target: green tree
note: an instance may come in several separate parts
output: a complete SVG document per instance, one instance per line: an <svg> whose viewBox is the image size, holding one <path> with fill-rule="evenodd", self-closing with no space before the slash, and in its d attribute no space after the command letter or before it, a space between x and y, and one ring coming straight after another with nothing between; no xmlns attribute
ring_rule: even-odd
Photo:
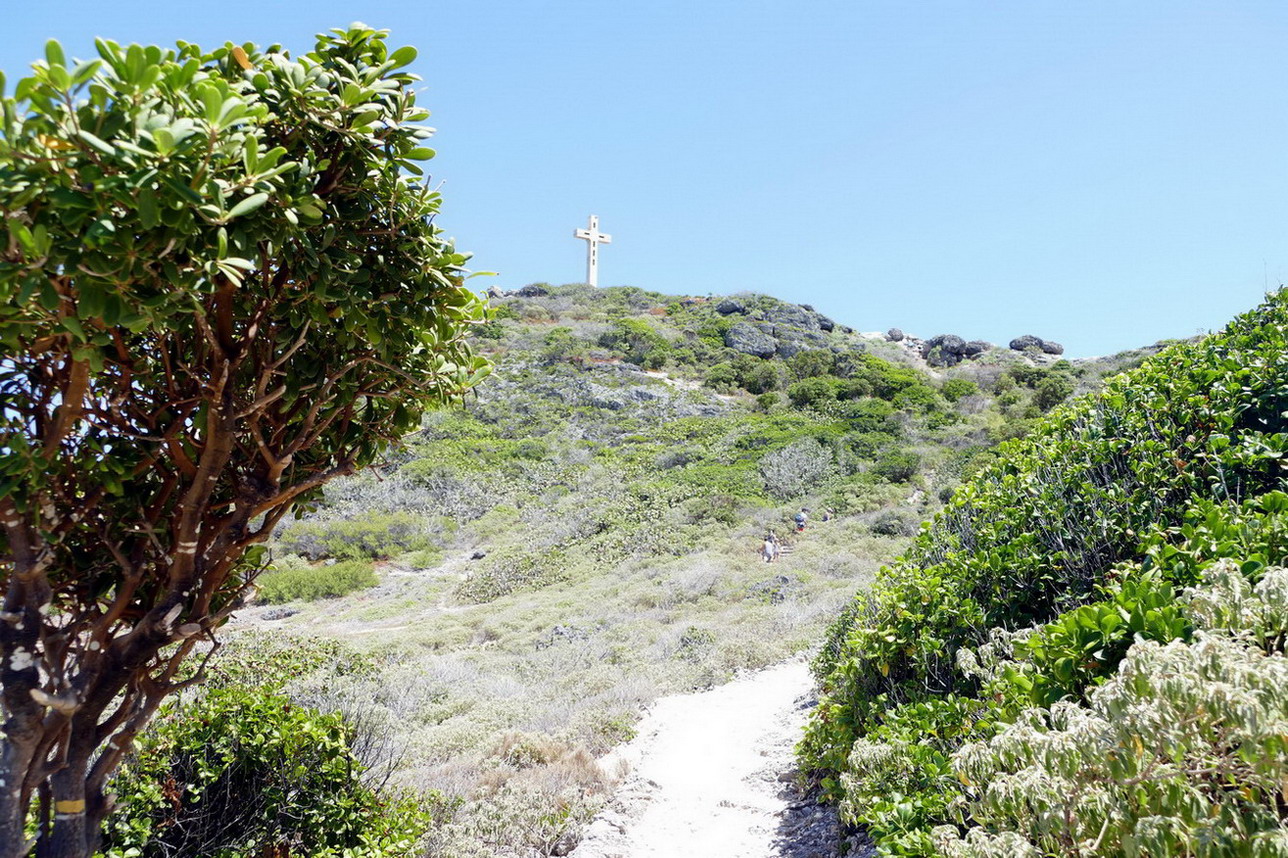
<svg viewBox="0 0 1288 858"><path fill-rule="evenodd" d="M462 284L464 261L433 225L439 195L421 180L427 112L415 106L414 48L389 49L383 32L356 25L319 36L314 51L294 59L279 47L227 46L208 52L183 42L174 50L98 41L98 59L69 63L56 41L11 96L0 95L0 568L6 579L0 643L4 725L0 764L0 857L26 855L26 820L35 819L38 854L58 858L92 854L109 805L103 786L164 697L187 684L179 667L243 602L261 566L259 545L291 508L314 501L327 481L366 465L417 424L424 409L462 394L489 370L464 339L469 326L483 321L483 303Z"/></svg>

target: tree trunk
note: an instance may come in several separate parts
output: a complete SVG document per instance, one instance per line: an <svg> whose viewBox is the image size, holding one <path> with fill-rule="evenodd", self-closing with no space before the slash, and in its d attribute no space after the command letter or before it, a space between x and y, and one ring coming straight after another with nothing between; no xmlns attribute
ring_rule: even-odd
<svg viewBox="0 0 1288 858"><path fill-rule="evenodd" d="M86 823L85 778L86 760L80 759L75 761L69 760L67 766L53 776L53 825L49 838L42 838L37 851L37 858L91 858L90 833Z"/></svg>
<svg viewBox="0 0 1288 858"><path fill-rule="evenodd" d="M32 742L21 742L12 736L0 744L0 858L19 858L27 853L25 828L26 806L22 798L22 780L31 762Z"/></svg>

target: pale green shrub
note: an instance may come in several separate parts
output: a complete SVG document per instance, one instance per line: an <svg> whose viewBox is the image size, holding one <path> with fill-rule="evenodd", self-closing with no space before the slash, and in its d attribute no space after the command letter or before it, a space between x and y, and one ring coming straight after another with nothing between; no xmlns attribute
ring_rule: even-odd
<svg viewBox="0 0 1288 858"><path fill-rule="evenodd" d="M1202 632L1192 644L1142 642L1131 648L1119 674L1093 693L1088 708L1068 701L1027 712L992 740L965 745L954 757L954 766L967 789L969 813L987 831L961 841L949 827L935 830L938 849L950 856L1049 854L1089 856L1165 856L1288 855L1288 829L1282 816L1282 791L1288 780L1288 661L1281 653L1269 654L1236 638ZM1016 849L1025 841L1037 850Z"/></svg>
<svg viewBox="0 0 1288 858"><path fill-rule="evenodd" d="M801 496L807 491L817 486L836 472L832 452L813 438L803 438L764 456L759 466L760 474L770 495L780 499L788 499Z"/></svg>

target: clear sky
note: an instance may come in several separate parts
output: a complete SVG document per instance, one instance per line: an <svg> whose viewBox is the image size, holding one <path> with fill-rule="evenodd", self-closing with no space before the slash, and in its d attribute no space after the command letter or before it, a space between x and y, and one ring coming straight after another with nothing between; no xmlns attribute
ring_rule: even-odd
<svg viewBox="0 0 1288 858"><path fill-rule="evenodd" d="M392 30L394 43L417 45L440 156L430 164L446 199L440 223L502 287L583 280L585 245L571 235L594 212L614 241L601 252L600 283L693 294L754 290L809 304L862 331L898 326L923 336L946 332L1003 343L1024 332L1063 342L1072 356L1098 354L1219 327L1288 277L1288 53L1288 4L1274 0L625 0L425 0L397 3L368 0L224 0L208 3L149 0L32 0L10 4L0 47L0 66L12 80L57 36L71 55L90 56L95 34L126 42L280 42L297 51L311 47L313 32L358 20Z"/></svg>

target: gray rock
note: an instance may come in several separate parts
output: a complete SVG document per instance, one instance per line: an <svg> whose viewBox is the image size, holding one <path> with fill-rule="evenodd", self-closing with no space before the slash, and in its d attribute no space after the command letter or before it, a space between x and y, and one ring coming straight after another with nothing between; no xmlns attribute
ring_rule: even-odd
<svg viewBox="0 0 1288 858"><path fill-rule="evenodd" d="M993 348L993 344L985 341L970 341L966 343L964 354L967 357L976 357L988 351Z"/></svg>
<svg viewBox="0 0 1288 858"><path fill-rule="evenodd" d="M1051 355L1062 355L1064 351L1064 347L1058 343L1050 341L1043 341L1041 348L1044 353Z"/></svg>
<svg viewBox="0 0 1288 858"><path fill-rule="evenodd" d="M1043 340L1037 336L1031 335L1022 335L1011 340L1009 344L1010 349L1018 351L1023 351L1030 348L1042 349Z"/></svg>
<svg viewBox="0 0 1288 858"><path fill-rule="evenodd" d="M807 330L820 330L817 314L796 305L774 305L765 311L764 318L777 327L792 327Z"/></svg>
<svg viewBox="0 0 1288 858"><path fill-rule="evenodd" d="M846 334L850 334L854 333L854 329L852 327L843 325L840 328L841 331Z"/></svg>
<svg viewBox="0 0 1288 858"><path fill-rule="evenodd" d="M505 293L495 284L490 286L486 293L488 298L495 299L504 297Z"/></svg>
<svg viewBox="0 0 1288 858"><path fill-rule="evenodd" d="M922 344L920 352L922 357L928 361L932 366L943 367L953 366L960 362L966 353L966 341L958 336L950 334L941 334L928 339Z"/></svg>
<svg viewBox="0 0 1288 858"><path fill-rule="evenodd" d="M905 333L900 329L896 327L891 327L886 333L886 340L893 342L899 342L905 339Z"/></svg>
<svg viewBox="0 0 1288 858"><path fill-rule="evenodd" d="M780 335L777 339L777 353L785 359L803 351L829 349L828 339L820 333L812 332L789 331Z"/></svg>
<svg viewBox="0 0 1288 858"><path fill-rule="evenodd" d="M725 333L725 344L736 351L760 357L768 357L774 354L778 348L778 344L774 337L764 332L749 322L737 322Z"/></svg>
<svg viewBox="0 0 1288 858"><path fill-rule="evenodd" d="M836 326L833 320L821 314L816 314L816 320L821 330L825 332L832 332Z"/></svg>
<svg viewBox="0 0 1288 858"><path fill-rule="evenodd" d="M517 290L515 294L521 297L527 298L548 296L550 294L548 289L543 286L536 284L529 284Z"/></svg>
<svg viewBox="0 0 1288 858"><path fill-rule="evenodd" d="M746 307L743 303L734 299L724 299L716 306L716 310L720 315L743 314L747 312Z"/></svg>

